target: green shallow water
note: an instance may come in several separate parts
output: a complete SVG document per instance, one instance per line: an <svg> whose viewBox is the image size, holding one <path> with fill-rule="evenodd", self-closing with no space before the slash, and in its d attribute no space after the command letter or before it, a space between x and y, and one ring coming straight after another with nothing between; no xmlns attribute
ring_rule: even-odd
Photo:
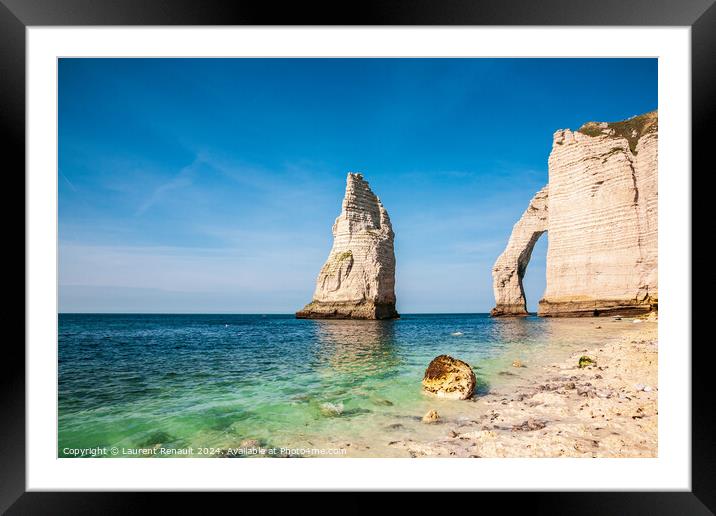
<svg viewBox="0 0 716 516"><path fill-rule="evenodd" d="M420 380L429 361L443 352L470 363L478 376L478 394L509 387L518 377L500 375L517 358L531 367L602 339L592 322L536 318L493 319L484 314L405 315L397 321L331 321L299 320L287 315L150 315L60 314L59 319L59 366L58 457L72 457L77 449L116 448L119 456L134 456L130 449L192 450L191 455L200 456L220 449L237 448L248 439L257 440L262 447L343 446L358 442L379 452L392 438L427 437L439 430L418 420L436 402L421 393ZM439 401L441 412L458 414L466 402Z"/></svg>

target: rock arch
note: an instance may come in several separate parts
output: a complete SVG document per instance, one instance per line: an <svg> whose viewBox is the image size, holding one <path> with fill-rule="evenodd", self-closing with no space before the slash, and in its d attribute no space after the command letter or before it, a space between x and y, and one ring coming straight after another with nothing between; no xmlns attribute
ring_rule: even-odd
<svg viewBox="0 0 716 516"><path fill-rule="evenodd" d="M528 207L513 228L508 244L505 250L498 258L493 268L493 288L496 302L496 306L491 311L491 316L521 316L528 315L522 281L535 244L541 236L548 228L548 186L544 186L531 200Z"/></svg>

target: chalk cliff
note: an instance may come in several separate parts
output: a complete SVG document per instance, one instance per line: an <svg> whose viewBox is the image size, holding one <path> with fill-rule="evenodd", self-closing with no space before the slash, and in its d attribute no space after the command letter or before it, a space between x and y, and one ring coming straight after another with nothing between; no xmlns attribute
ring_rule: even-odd
<svg viewBox="0 0 716 516"><path fill-rule="evenodd" d="M372 191L360 173L349 173L341 213L333 225L334 242L329 257L319 273L312 301L295 315L299 318L389 319L399 317L395 307L395 274L394 235L389 216L378 197Z"/></svg>
<svg viewBox="0 0 716 516"><path fill-rule="evenodd" d="M547 231L548 239L546 291L537 312L543 316L588 316L608 313L635 314L658 308L657 241L657 211L658 199L657 176L658 112L651 112L624 121L613 123L587 123L576 131L560 130L555 133L550 157L548 186L537 194L522 218L515 226L506 250L498 259L493 270L493 286L497 303L492 315L519 315L525 313L522 278L534 244L543 231Z"/></svg>

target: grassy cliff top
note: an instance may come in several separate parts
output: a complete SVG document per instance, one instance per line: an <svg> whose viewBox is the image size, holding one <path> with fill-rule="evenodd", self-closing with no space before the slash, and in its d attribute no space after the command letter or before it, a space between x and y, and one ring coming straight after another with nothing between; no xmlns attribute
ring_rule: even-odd
<svg viewBox="0 0 716 516"><path fill-rule="evenodd" d="M637 143L643 135L658 131L658 111L653 111L621 121L607 123L589 122L580 127L577 131L583 134L594 137L599 136L609 136L617 138L624 138L628 140L631 152L635 153Z"/></svg>

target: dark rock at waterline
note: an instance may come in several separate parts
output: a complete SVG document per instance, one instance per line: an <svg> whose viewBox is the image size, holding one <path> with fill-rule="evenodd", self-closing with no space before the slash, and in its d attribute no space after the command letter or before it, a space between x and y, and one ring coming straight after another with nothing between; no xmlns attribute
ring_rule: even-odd
<svg viewBox="0 0 716 516"><path fill-rule="evenodd" d="M327 417L350 417L373 412L369 409L358 407L350 409L345 409L343 402L335 403L326 402L328 403L322 403L319 407L321 415Z"/></svg>
<svg viewBox="0 0 716 516"><path fill-rule="evenodd" d="M345 417L350 417L359 415L372 413L373 411L369 409L363 408L357 407L359 408L348 409L350 410L345 410L342 415Z"/></svg>

